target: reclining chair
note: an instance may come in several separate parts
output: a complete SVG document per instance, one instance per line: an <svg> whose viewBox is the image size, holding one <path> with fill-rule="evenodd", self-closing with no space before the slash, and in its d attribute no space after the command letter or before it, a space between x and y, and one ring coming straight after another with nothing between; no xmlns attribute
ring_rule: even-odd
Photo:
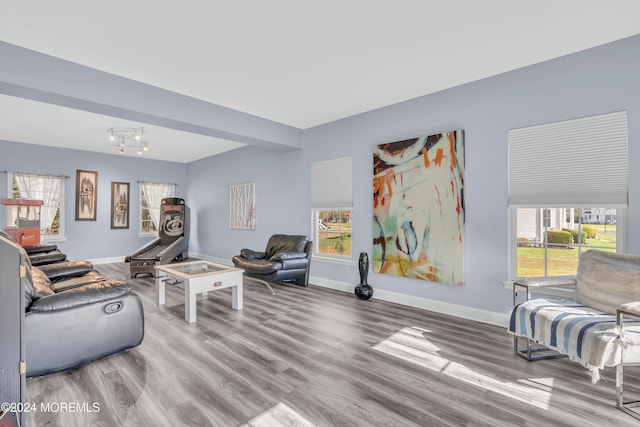
<svg viewBox="0 0 640 427"><path fill-rule="evenodd" d="M133 253L125 257L125 262L130 264L130 278L136 278L138 274L146 274L155 275L154 266L188 259L188 253L190 212L183 199L179 198L166 198L161 200L161 209L158 230L158 237Z"/></svg>
<svg viewBox="0 0 640 427"><path fill-rule="evenodd" d="M301 286L308 286L309 267L313 244L306 236L275 234L269 239L264 252L247 249L242 249L240 255L234 256L232 260L235 266L244 270L245 276L257 279L267 286L273 294L277 294L269 283L275 281L292 283Z"/></svg>
<svg viewBox="0 0 640 427"><path fill-rule="evenodd" d="M144 331L143 307L138 296L132 292L127 282L101 276L88 261L63 262L39 267L32 266L24 248L11 240L0 235L0 270L7 270L5 264L18 257L24 274L23 284L25 314L23 332L24 336L27 377L45 375L69 369L139 345L143 339ZM2 278L11 282L0 284L4 286L18 286L21 282L20 274L16 269L15 273L7 272Z"/></svg>
<svg viewBox="0 0 640 427"><path fill-rule="evenodd" d="M67 257L65 253L60 252L55 244L37 244L39 245L23 246L30 260L31 266L38 266L65 261ZM17 242L11 235L0 229L0 236L11 241Z"/></svg>
<svg viewBox="0 0 640 427"><path fill-rule="evenodd" d="M66 261L67 257L65 253L61 252L55 244L39 244L41 245L28 246L24 248L29 257L32 266L39 266Z"/></svg>

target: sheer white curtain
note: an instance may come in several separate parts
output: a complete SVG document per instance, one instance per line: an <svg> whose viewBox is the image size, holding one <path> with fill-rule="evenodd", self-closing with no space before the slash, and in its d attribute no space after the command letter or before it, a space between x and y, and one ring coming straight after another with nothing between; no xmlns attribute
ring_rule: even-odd
<svg viewBox="0 0 640 427"><path fill-rule="evenodd" d="M173 197L174 193L175 184L165 184L159 183L141 182L140 184L147 203L148 209L156 229L158 229L158 226L160 214L160 206L162 198Z"/></svg>
<svg viewBox="0 0 640 427"><path fill-rule="evenodd" d="M21 198L32 198L44 201L44 203L41 209L41 215L40 222L41 233L46 234L47 229L52 226L56 213L60 207L61 197L61 192L64 187L64 177L60 176L52 176L18 173L14 173L13 176L16 182Z"/></svg>

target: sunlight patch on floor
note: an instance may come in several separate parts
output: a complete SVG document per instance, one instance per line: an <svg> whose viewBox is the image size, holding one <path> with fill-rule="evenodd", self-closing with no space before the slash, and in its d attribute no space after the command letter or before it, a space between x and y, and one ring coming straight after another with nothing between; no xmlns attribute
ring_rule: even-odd
<svg viewBox="0 0 640 427"><path fill-rule="evenodd" d="M429 331L425 329L413 327L407 327L395 333L388 338L373 346L374 349L383 352L392 356L449 376L481 388L495 392L503 395L543 409L548 409L553 387L554 378L534 379L523 379L516 382L506 382L475 371L459 363L437 354L440 349L424 337Z"/></svg>
<svg viewBox="0 0 640 427"><path fill-rule="evenodd" d="M280 402L268 410L250 420L241 427L290 427L294 426L299 427L315 427L315 425L291 408L285 404Z"/></svg>

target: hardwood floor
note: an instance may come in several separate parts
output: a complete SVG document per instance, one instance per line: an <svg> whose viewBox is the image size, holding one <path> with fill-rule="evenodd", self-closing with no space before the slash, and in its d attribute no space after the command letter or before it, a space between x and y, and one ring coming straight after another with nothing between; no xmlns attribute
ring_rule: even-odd
<svg viewBox="0 0 640 427"><path fill-rule="evenodd" d="M358 301L353 295L317 287L275 286L280 295L271 295L263 284L245 280L243 311L231 310L231 291L227 288L197 299L197 323L185 324L183 291L174 286L167 286L167 308L156 307L154 279L142 277L130 281L145 308L145 339L139 347L63 373L27 380L27 400L39 409L27 415L28 426L421 426L632 426L639 422L615 408L614 369L605 369L601 382L592 386L584 368L565 359L528 362L512 354L512 340L505 329L376 300ZM125 278L125 264L110 264L96 266L103 275ZM639 384L640 367L637 373L628 368L627 387ZM48 411L41 411L41 404L50 406Z"/></svg>

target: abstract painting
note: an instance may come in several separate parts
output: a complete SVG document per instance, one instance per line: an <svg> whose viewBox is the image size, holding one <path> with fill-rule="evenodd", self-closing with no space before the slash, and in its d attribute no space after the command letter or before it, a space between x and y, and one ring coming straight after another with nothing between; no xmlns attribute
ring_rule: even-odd
<svg viewBox="0 0 640 427"><path fill-rule="evenodd" d="M389 274L435 282L463 285L464 227L465 216L464 203L464 130L458 130L413 139L382 144L374 147L373 184L374 211L373 226L373 272Z"/></svg>

